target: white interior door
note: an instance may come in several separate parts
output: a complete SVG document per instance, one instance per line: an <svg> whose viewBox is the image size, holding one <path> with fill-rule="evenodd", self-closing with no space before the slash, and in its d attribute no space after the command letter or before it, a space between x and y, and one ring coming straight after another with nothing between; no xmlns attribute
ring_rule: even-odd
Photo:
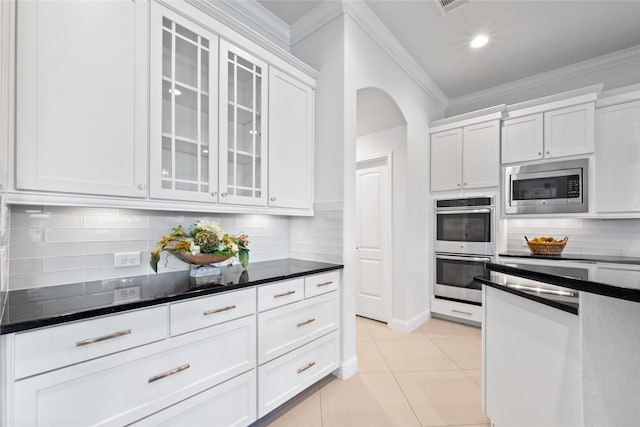
<svg viewBox="0 0 640 427"><path fill-rule="evenodd" d="M385 155L375 158L359 161L357 165L357 186L356 203L358 220L357 231L357 247L358 283L356 307L356 314L385 322L390 321L390 301L391 291L390 257L391 253L390 242L390 207L391 203L390 158Z"/></svg>

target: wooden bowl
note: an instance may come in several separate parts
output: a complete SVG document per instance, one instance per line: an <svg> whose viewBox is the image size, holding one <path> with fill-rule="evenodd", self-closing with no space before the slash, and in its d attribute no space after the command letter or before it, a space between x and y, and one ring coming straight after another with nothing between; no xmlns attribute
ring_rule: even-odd
<svg viewBox="0 0 640 427"><path fill-rule="evenodd" d="M532 242L527 239L527 244L530 250L533 254L542 255L559 255L563 250L568 240L566 235L565 238L559 241L555 242Z"/></svg>
<svg viewBox="0 0 640 427"><path fill-rule="evenodd" d="M203 254L194 255L182 252L176 251L169 252L182 261L189 264L194 265L200 265L213 264L222 262L226 260L231 257L225 255Z"/></svg>

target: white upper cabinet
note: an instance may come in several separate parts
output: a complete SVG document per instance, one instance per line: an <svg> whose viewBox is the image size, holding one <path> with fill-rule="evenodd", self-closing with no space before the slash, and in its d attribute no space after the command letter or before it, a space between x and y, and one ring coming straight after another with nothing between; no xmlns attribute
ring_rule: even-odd
<svg viewBox="0 0 640 427"><path fill-rule="evenodd" d="M275 207L311 209L313 201L313 126L314 94L311 88L277 69L270 67L269 74L269 191L269 206Z"/></svg>
<svg viewBox="0 0 640 427"><path fill-rule="evenodd" d="M218 37L190 21L153 2L151 12L151 30L150 111L151 115L150 126L151 151L150 155L151 197L178 200L217 202L218 198L217 172L218 168L217 120L218 98Z"/></svg>
<svg viewBox="0 0 640 427"><path fill-rule="evenodd" d="M438 191L468 189L499 186L499 157L500 135L499 120L494 120L431 134L431 191Z"/></svg>
<svg viewBox="0 0 640 427"><path fill-rule="evenodd" d="M640 212L640 101L636 101L603 108L597 110L596 123L597 128L596 151L596 211L601 212Z"/></svg>
<svg viewBox="0 0 640 427"><path fill-rule="evenodd" d="M545 158L551 158L592 153L595 148L595 107L594 103L587 104L570 107L547 112L544 113L545 143Z"/></svg>
<svg viewBox="0 0 640 427"><path fill-rule="evenodd" d="M462 143L462 128L457 128L452 130L431 134L431 191L453 190L460 189L462 176L461 171Z"/></svg>
<svg viewBox="0 0 640 427"><path fill-rule="evenodd" d="M221 203L267 206L267 164L266 160L268 127L267 113L268 75L267 64L250 54L222 40L220 40L220 82L219 86L220 114L219 146L220 160L220 182L219 187Z"/></svg>
<svg viewBox="0 0 640 427"><path fill-rule="evenodd" d="M505 120L502 126L502 164L555 158L575 155L588 154L594 152L595 124L595 104L591 102L586 104L576 105Z"/></svg>
<svg viewBox="0 0 640 427"><path fill-rule="evenodd" d="M544 141L543 113L502 121L502 163L509 163L543 159Z"/></svg>
<svg viewBox="0 0 640 427"><path fill-rule="evenodd" d="M148 3L141 1L84 2L80 1L24 1L17 4L17 124L16 147L16 185L17 189L118 196L145 197L147 193L147 155Z"/></svg>
<svg viewBox="0 0 640 427"><path fill-rule="evenodd" d="M462 164L463 180L462 184L464 189L499 186L500 169L499 167L500 145L500 124L499 120L492 121L464 127L463 130L463 159Z"/></svg>

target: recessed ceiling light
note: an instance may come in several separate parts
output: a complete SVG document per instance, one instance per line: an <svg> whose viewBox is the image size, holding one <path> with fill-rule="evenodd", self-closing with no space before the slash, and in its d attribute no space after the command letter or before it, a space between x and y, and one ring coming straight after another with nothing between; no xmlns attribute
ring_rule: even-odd
<svg viewBox="0 0 640 427"><path fill-rule="evenodd" d="M487 44L489 40L489 38L485 35L478 35L471 41L470 46L473 48L479 48Z"/></svg>

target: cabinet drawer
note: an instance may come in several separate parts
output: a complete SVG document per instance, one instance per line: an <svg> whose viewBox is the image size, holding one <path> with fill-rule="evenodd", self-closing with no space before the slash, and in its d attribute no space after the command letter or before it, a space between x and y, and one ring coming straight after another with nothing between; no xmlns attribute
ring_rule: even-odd
<svg viewBox="0 0 640 427"><path fill-rule="evenodd" d="M256 369L250 371L168 408L133 424L136 427L155 426L159 427L180 426L214 426L218 427L235 426L247 426L256 420L257 406Z"/></svg>
<svg viewBox="0 0 640 427"><path fill-rule="evenodd" d="M69 365L163 339L167 337L167 306L157 307L72 323L59 326L16 334L15 341L15 375L16 379Z"/></svg>
<svg viewBox="0 0 640 427"><path fill-rule="evenodd" d="M212 296L191 300L170 305L170 324L171 336L177 335L231 320L255 313L256 307L256 292L254 288L243 290L233 291L222 294L217 294Z"/></svg>
<svg viewBox="0 0 640 427"><path fill-rule="evenodd" d="M337 292L323 295L265 312L258 315L258 363L262 364L270 360L311 341L338 328L339 308Z"/></svg>
<svg viewBox="0 0 640 427"><path fill-rule="evenodd" d="M148 354L147 346L18 381L14 385L16 408L13 424L34 426L45 425L72 426L103 425L123 425L133 422L185 399L255 367L255 316L249 316L229 322L177 337L170 347L158 342L157 347L165 347L164 351Z"/></svg>
<svg viewBox="0 0 640 427"><path fill-rule="evenodd" d="M311 297L339 289L340 279L340 272L338 271L329 272L305 277L305 298Z"/></svg>
<svg viewBox="0 0 640 427"><path fill-rule="evenodd" d="M434 313L443 314L449 316L468 320L473 322L482 323L483 310L481 306L472 305L437 299L432 299L431 304L431 311Z"/></svg>
<svg viewBox="0 0 640 427"><path fill-rule="evenodd" d="M258 395L259 417L262 417L292 397L330 373L338 367L339 351L339 335L336 331L268 363L258 368L259 390Z"/></svg>
<svg viewBox="0 0 640 427"><path fill-rule="evenodd" d="M304 296L304 278L299 278L262 286L258 288L258 311L262 311L277 307L294 302L302 300Z"/></svg>

